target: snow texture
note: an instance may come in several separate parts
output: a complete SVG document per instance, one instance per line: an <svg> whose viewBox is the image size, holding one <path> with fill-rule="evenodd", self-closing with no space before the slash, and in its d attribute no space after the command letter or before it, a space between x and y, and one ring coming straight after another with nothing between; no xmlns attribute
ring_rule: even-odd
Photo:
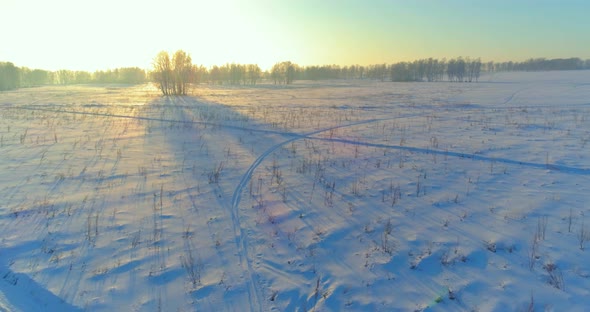
<svg viewBox="0 0 590 312"><path fill-rule="evenodd" d="M584 217L590 210L590 71L528 73L496 73L482 77L480 83L389 83L370 81L301 81L289 86L261 85L254 87L201 86L189 97L161 97L152 85L40 87L0 93L0 311L439 311L522 311L529 310L582 311L590 304L590 220Z"/></svg>

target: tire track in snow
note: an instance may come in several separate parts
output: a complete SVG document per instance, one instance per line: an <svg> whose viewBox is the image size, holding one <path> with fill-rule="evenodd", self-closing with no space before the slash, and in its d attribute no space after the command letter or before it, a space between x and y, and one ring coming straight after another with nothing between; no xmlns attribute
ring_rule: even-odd
<svg viewBox="0 0 590 312"><path fill-rule="evenodd" d="M261 295L257 287L258 281L252 267L251 261L248 255L248 248L246 236L239 220L238 208L243 190L250 180L256 168L270 155L279 148L297 140L307 138L320 133L340 128L350 127L365 124L382 121L405 118L410 116L398 116L391 118L384 118L370 119L337 126L328 127L301 134L291 132L256 129L227 125L205 122L182 120L157 120L160 121L170 121L180 123L187 123L212 125L228 129L275 134L286 136L291 136L291 138L276 144L266 150L253 162L242 176L240 182L232 194L230 211L237 249L239 264L243 271L247 274L248 284L247 288L249 299L250 311L263 311ZM178 101L188 104L187 99L179 96Z"/></svg>
<svg viewBox="0 0 590 312"><path fill-rule="evenodd" d="M304 139L309 139L372 147L403 150L428 154L437 154L460 158L470 159L491 162L497 162L514 165L519 165L539 169L553 170L571 174L590 175L590 169L551 164L545 164L515 160L506 158L497 158L468 153L464 153L453 151L443 151L414 147L373 143L331 138L318 138L313 136L317 134L335 129L356 126L376 122L402 118L407 118L408 116L400 117L376 119L371 119L348 124L325 128L299 135L274 145L266 150L254 161L243 175L233 194L231 202L232 207L231 211L234 228L236 235L236 243L239 249L240 265L246 265L250 278L250 289L248 290L251 300L256 299L259 303L250 303L250 308L252 311L261 310L260 304L260 295L257 286L257 281L254 280L255 274L253 271L251 262L248 256L248 246L244 231L240 224L238 210L241 199L241 195L253 175L254 172L264 160L279 148L297 140Z"/></svg>
<svg viewBox="0 0 590 312"><path fill-rule="evenodd" d="M192 115L192 112L183 110L178 107L174 107L176 101L184 103L186 107L191 103L184 97L177 97L176 100L167 104L178 110L180 120L157 120L163 122L171 121L176 123L204 125L236 130L269 133L283 135L292 135L294 134L276 131L268 131L260 129L253 129L210 122L205 122L190 120L187 117L188 113ZM262 311L260 296L256 290L253 279L252 271L249 262L246 264L243 258L243 253L237 238L236 240L237 254L240 268L247 280L246 288L249 302L250 311ZM236 224L237 217L232 208L232 206L227 207L227 203L223 203L223 201L218 201L219 205L222 207L228 208L230 217L232 221L232 225L235 234L237 228L240 228L240 224ZM194 200L191 198L194 210L197 210ZM188 185L185 176L185 185ZM212 233L211 228L209 228L210 232Z"/></svg>
<svg viewBox="0 0 590 312"><path fill-rule="evenodd" d="M276 144L263 152L249 167L243 175L232 196L231 203L231 208L232 220L236 237L236 243L238 247L238 253L241 266L246 266L245 268L249 275L249 287L248 292L250 296L250 311L262 311L260 294L257 286L258 282L254 280L255 274L253 271L251 262L248 256L248 249L247 240L245 236L244 231L240 223L238 211L241 195L244 189L252 177L253 173L262 162L275 151L281 147L286 145L294 141L302 139L309 138L314 135L336 129L356 126L376 122L402 118L406 117L397 117L393 118L386 118L365 120L348 124L329 127L302 134ZM286 133L284 134L297 135L292 133Z"/></svg>
<svg viewBox="0 0 590 312"><path fill-rule="evenodd" d="M530 87L524 87L526 88L522 88L514 92L506 98L504 102L501 104L504 105L509 104L514 98L516 95L528 89Z"/></svg>

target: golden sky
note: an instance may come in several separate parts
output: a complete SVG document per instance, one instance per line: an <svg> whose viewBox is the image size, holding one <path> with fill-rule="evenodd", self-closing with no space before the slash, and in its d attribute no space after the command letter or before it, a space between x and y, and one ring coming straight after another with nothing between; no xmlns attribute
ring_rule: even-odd
<svg viewBox="0 0 590 312"><path fill-rule="evenodd" d="M585 16L590 10L590 1L570 0L561 1L541 0L310 0L196 0L139 1L135 0L0 0L2 39L0 47L0 61L10 61L19 66L47 69L95 70L131 66L149 68L154 57L160 50L173 51L181 49L191 54L194 63L208 66L227 63L257 63L265 70L277 62L289 60L302 65L331 64L341 65L387 63L430 57L447 58L460 56L481 57L485 60L522 60L532 57L575 57L590 58L590 40L585 39L590 28L590 19Z"/></svg>

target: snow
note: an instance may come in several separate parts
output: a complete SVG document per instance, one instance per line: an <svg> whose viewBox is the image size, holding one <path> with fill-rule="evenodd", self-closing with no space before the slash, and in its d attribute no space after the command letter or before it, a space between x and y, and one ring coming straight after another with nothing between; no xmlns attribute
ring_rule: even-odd
<svg viewBox="0 0 590 312"><path fill-rule="evenodd" d="M162 97L151 85L40 87L0 93L0 311L110 311L114 310L149 311L337 311L346 310L489 311L528 310L583 311L589 304L590 280L590 220L586 220L590 190L590 71L497 74L483 76L479 83L395 83L368 81L301 81L289 86L260 85L255 87L200 86L188 97Z"/></svg>

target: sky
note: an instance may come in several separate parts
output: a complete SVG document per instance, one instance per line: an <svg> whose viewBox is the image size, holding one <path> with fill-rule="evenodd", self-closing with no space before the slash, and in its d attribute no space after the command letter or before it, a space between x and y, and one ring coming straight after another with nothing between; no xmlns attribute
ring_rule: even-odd
<svg viewBox="0 0 590 312"><path fill-rule="evenodd" d="M390 63L426 58L480 57L485 61L521 61L533 57L557 58L574 57L590 60L590 42L587 38L590 27L590 1L586 0L297 0L142 0L0 0L0 61L10 61L16 65L49 70L67 69L92 71L134 66L149 69L159 50L172 52L181 49L190 54L194 63L209 66L230 63L256 63L266 70L277 62L289 60L300 65L336 64L340 65Z"/></svg>

